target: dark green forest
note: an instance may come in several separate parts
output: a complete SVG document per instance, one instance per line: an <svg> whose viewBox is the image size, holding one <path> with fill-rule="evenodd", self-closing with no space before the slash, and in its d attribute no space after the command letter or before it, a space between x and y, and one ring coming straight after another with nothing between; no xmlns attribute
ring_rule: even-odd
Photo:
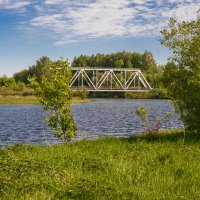
<svg viewBox="0 0 200 200"><path fill-rule="evenodd" d="M80 55L79 57L75 57L71 65L73 67L96 67L115 68L138 68L144 71L151 73L157 73L158 71L158 67L152 53L148 51L146 51L142 54L134 52L134 53L123 51L119 52L110 54L103 54L97 53L95 56L94 54L90 56L84 55Z"/></svg>

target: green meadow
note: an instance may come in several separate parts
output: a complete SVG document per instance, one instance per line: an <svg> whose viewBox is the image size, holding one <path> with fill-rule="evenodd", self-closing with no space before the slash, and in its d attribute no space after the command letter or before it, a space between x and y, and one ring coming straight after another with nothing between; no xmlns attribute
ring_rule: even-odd
<svg viewBox="0 0 200 200"><path fill-rule="evenodd" d="M100 138L96 140L84 140L65 144L50 146L44 146L20 145L8 146L0 150L0 199L34 199L79 199L83 200L108 199L131 199L146 200L155 199L183 199L187 200L192 199L200 199L200 134L195 132L189 133L185 133L180 130L173 130L156 134L132 136L128 138Z"/></svg>

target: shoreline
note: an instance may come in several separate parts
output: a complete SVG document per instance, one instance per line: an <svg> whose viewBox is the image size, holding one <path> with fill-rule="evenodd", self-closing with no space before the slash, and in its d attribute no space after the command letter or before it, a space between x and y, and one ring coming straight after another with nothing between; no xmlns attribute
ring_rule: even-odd
<svg viewBox="0 0 200 200"><path fill-rule="evenodd" d="M10 95L6 96L0 95L0 105L13 104L39 104L39 103L36 97L32 96L28 96L14 95ZM72 104L84 103L88 103L94 101L94 99L124 99L137 100L141 99L142 100L170 100L167 98L131 98L127 97L123 98L117 97L91 97L84 99L79 98L81 97L72 97Z"/></svg>
<svg viewBox="0 0 200 200"><path fill-rule="evenodd" d="M18 95L14 96L4 96L0 95L0 105L17 104L40 104L37 99L36 97L32 96L22 96ZM77 97L73 97L72 100L72 104L83 103L87 103L92 101L88 99L82 99Z"/></svg>

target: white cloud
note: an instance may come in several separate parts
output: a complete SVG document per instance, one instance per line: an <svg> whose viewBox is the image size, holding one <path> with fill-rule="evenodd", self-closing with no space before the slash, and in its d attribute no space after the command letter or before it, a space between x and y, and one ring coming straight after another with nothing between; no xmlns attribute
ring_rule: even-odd
<svg viewBox="0 0 200 200"><path fill-rule="evenodd" d="M18 0L20 1L14 0L0 0L0 9L20 9L25 7L31 4L31 3L30 1L20 0L22 1Z"/></svg>
<svg viewBox="0 0 200 200"><path fill-rule="evenodd" d="M144 36L152 37L160 35L160 30L164 28L168 23L168 19L171 17L178 19L179 21L184 20L191 20L196 18L197 11L200 7L200 3L199 0L75 0L49 0L39 1L33 5L32 9L35 9L35 13L31 20L26 22L25 27L33 30L40 31L49 35L54 35L55 44L59 45L71 43L78 41L87 40L92 38L107 37L114 37L129 36L133 37ZM0 0L0 7L9 8L21 6L24 7L30 4L30 1L14 1L11 5L11 0Z"/></svg>
<svg viewBox="0 0 200 200"><path fill-rule="evenodd" d="M199 6L200 9L200 3L192 3L190 4L186 4L178 5L176 9L166 10L165 12L161 13L162 16L166 18L170 17L169 16L174 18L178 20L178 21L187 20L187 21L190 20L194 20L197 16L197 11Z"/></svg>
<svg viewBox="0 0 200 200"><path fill-rule="evenodd" d="M65 1L61 0L45 0L45 4L53 5L60 4L61 4Z"/></svg>

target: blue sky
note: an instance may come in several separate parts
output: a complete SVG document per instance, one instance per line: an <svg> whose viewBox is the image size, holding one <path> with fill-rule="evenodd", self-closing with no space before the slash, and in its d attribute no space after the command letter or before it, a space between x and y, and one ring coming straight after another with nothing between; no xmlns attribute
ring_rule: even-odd
<svg viewBox="0 0 200 200"><path fill-rule="evenodd" d="M0 76L6 75L10 77L14 73L26 68L34 64L36 60L45 55L54 60L62 57L67 58L71 61L73 57L81 54L104 53L109 53L126 50L124 51L138 52L143 53L146 49L152 52L158 64L164 64L171 53L164 47L160 45L159 39L161 38L160 31L167 26L169 18L172 17L179 21L196 19L197 15L197 10L200 9L200 0L0 0Z"/></svg>

